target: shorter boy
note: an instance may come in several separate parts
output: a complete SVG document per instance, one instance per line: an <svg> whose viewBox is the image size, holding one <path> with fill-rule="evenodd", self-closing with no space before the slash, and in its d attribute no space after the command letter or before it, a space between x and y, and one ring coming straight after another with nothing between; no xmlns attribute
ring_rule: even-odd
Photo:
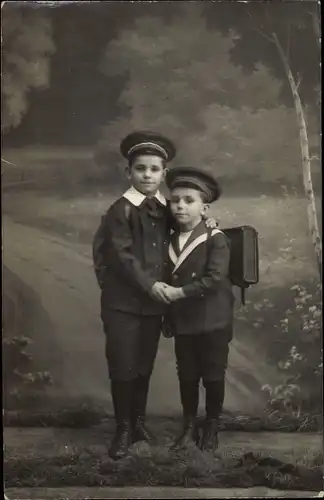
<svg viewBox="0 0 324 500"><path fill-rule="evenodd" d="M199 169L187 167L174 167L166 173L166 183L171 193L170 206L177 228L172 235L169 247L170 271L170 284L174 286L165 291L171 303L166 321L167 327L174 338L176 358L184 420L182 433L172 447L177 448L193 443L205 451L215 451L218 445L217 430L224 399L225 377L229 347L232 338L234 297L229 276L230 249L226 236L219 229L208 229L202 221L208 209L209 203L217 200L221 193L220 186L213 176ZM202 437L199 442L196 420L199 400L199 385L201 377L206 391L206 418L204 423Z"/></svg>

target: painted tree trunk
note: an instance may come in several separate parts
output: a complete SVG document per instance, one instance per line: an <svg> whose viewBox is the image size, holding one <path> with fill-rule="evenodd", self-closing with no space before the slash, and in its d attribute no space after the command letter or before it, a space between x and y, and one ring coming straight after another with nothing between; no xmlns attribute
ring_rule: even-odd
<svg viewBox="0 0 324 500"><path fill-rule="evenodd" d="M321 47L321 38L320 19L320 13L318 12L312 12L311 17L312 15L313 28L316 40L319 48Z"/></svg>
<svg viewBox="0 0 324 500"><path fill-rule="evenodd" d="M309 153L309 149L307 129L302 105L298 90L298 87L293 76L287 59L282 48L277 35L273 33L273 40L277 48L288 78L294 100L299 130L302 159L303 178L304 188L308 203L308 219L309 227L315 252L321 278L322 275L322 243L318 223L315 199L311 173L311 163Z"/></svg>
<svg viewBox="0 0 324 500"><path fill-rule="evenodd" d="M321 50L321 38L320 17L320 13L318 10L317 12L313 12L311 13L315 38L317 42L318 49ZM320 107L321 103L321 87L320 82L316 87L317 101L317 103ZM319 66L319 73L320 71L320 64ZM320 55L319 58L320 60Z"/></svg>

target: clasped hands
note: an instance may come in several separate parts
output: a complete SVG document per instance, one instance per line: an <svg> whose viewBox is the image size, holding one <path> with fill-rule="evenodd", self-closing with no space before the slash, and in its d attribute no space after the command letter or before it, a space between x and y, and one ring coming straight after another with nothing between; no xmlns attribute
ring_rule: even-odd
<svg viewBox="0 0 324 500"><path fill-rule="evenodd" d="M151 290L151 296L158 301L167 304L169 304L185 297L183 290L179 287L174 287L167 284L163 282L156 282L153 286ZM213 229L218 227L218 222L212 217L208 217L205 215L203 219L207 228Z"/></svg>
<svg viewBox="0 0 324 500"><path fill-rule="evenodd" d="M169 304L178 300L185 297L185 295L182 290L182 288L176 287L171 286L163 282L156 282L153 286L151 290L151 294L153 298L160 302L167 304Z"/></svg>

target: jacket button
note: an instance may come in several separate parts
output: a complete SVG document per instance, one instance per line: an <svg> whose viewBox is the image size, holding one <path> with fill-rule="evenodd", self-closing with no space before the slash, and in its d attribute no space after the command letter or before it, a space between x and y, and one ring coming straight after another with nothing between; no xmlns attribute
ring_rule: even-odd
<svg viewBox="0 0 324 500"><path fill-rule="evenodd" d="M152 247L156 247L156 243L154 241L152 245L154 246Z"/></svg>

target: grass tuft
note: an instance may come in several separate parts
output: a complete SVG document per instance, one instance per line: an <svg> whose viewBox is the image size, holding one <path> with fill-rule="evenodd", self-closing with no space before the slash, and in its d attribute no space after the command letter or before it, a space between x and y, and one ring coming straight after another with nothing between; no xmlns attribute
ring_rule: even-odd
<svg viewBox="0 0 324 500"><path fill-rule="evenodd" d="M85 454L81 457L76 455L67 457L35 458L12 458L4 460L4 476L6 487L39 487L82 486L137 486L141 485L152 486L207 487L242 487L265 486L271 488L281 489L318 490L322 488L322 469L320 465L296 466L270 458L262 458L253 453L249 453L240 458L234 458L230 461L208 457L198 450L182 454L173 454L160 447L151 453L140 454L135 449L130 456L122 460L115 462L100 454Z"/></svg>

